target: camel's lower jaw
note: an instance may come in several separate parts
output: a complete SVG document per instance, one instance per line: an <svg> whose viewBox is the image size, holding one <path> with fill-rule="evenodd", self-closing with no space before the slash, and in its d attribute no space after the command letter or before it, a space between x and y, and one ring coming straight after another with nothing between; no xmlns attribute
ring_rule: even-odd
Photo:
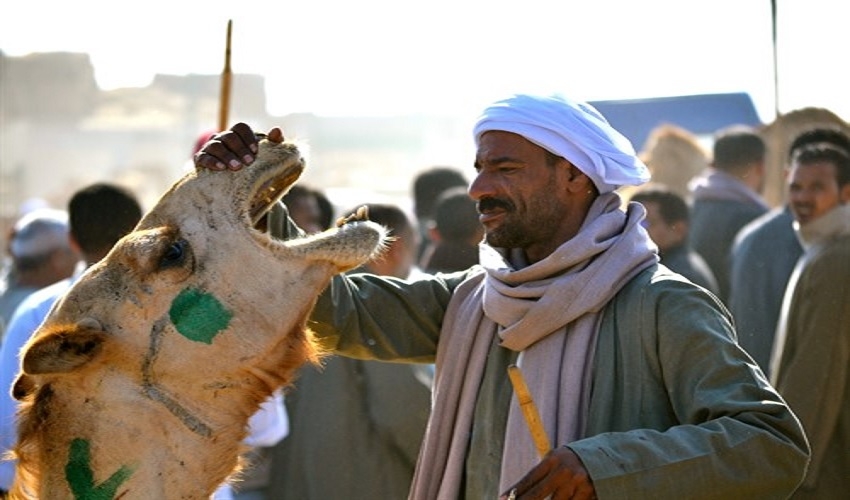
<svg viewBox="0 0 850 500"><path fill-rule="evenodd" d="M327 261L334 265L339 273L359 266L369 260L377 257L384 251L389 241L387 230L382 226L371 221L348 222L337 228L332 228L320 233L301 238L292 239L283 243L289 250L310 261Z"/></svg>

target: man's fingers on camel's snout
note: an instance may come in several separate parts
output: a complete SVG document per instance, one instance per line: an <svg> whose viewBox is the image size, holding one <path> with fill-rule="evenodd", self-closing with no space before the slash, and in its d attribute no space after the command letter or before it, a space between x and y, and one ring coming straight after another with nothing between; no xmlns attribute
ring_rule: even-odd
<svg viewBox="0 0 850 500"><path fill-rule="evenodd" d="M222 145L226 153L219 154L218 150L212 151L212 146L207 150L226 163L231 170L238 170L254 161L254 157L250 149L250 143L246 142L239 134L233 133L225 133L216 138L218 143Z"/></svg>
<svg viewBox="0 0 850 500"><path fill-rule="evenodd" d="M251 127L244 123L240 122L231 127L231 131L234 132L249 149L253 153L258 153L257 139Z"/></svg>
<svg viewBox="0 0 850 500"><path fill-rule="evenodd" d="M225 145L222 139L227 136L222 136L222 138L218 138L208 143L204 147L199 158L201 162L200 165L207 168L211 168L215 170L223 170L229 168L233 170L241 169L244 166L241 160L237 158L230 147ZM215 168L209 166L215 162Z"/></svg>
<svg viewBox="0 0 850 500"><path fill-rule="evenodd" d="M218 171L227 169L226 165L213 156L209 154L202 152L197 152L194 157L194 161L196 166L210 170Z"/></svg>

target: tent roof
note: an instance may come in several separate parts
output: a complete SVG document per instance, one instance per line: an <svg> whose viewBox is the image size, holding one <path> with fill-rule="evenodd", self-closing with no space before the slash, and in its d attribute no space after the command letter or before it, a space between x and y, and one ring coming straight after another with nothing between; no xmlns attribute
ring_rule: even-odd
<svg viewBox="0 0 850 500"><path fill-rule="evenodd" d="M685 129L697 135L711 134L724 127L737 124L753 126L762 125L750 96L746 93L727 93L621 100L590 101L590 103L604 115L612 125L629 139L638 152L642 149L651 131L658 126L665 124L672 124Z"/></svg>

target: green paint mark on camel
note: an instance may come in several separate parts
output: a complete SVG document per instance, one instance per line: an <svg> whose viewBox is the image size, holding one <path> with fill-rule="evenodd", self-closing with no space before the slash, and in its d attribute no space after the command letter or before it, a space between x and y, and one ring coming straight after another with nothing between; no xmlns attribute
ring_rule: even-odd
<svg viewBox="0 0 850 500"><path fill-rule="evenodd" d="M178 332L190 340L210 344L215 336L227 327L233 314L226 309L213 295L194 288L183 289L173 301L169 312L171 320Z"/></svg>
<svg viewBox="0 0 850 500"><path fill-rule="evenodd" d="M77 438L71 442L68 462L65 468L66 479L76 500L112 500L116 495L118 488L133 474L133 469L127 466L123 466L106 480L97 486L94 481L94 475L91 465L90 443L86 440Z"/></svg>

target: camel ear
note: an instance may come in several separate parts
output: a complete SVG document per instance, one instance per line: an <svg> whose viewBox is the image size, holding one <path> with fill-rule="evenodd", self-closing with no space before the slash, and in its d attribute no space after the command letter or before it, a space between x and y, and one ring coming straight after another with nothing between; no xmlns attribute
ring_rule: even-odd
<svg viewBox="0 0 850 500"><path fill-rule="evenodd" d="M100 352L102 343L106 340L108 334L99 329L93 329L88 325L79 324L75 326L67 326L55 328L39 333L25 349L22 361L23 372L30 375L53 373L67 373L85 364L94 358Z"/></svg>
<svg viewBox="0 0 850 500"><path fill-rule="evenodd" d="M22 400L37 387L33 378L23 373L19 373L14 383L12 389L12 397L17 400Z"/></svg>

